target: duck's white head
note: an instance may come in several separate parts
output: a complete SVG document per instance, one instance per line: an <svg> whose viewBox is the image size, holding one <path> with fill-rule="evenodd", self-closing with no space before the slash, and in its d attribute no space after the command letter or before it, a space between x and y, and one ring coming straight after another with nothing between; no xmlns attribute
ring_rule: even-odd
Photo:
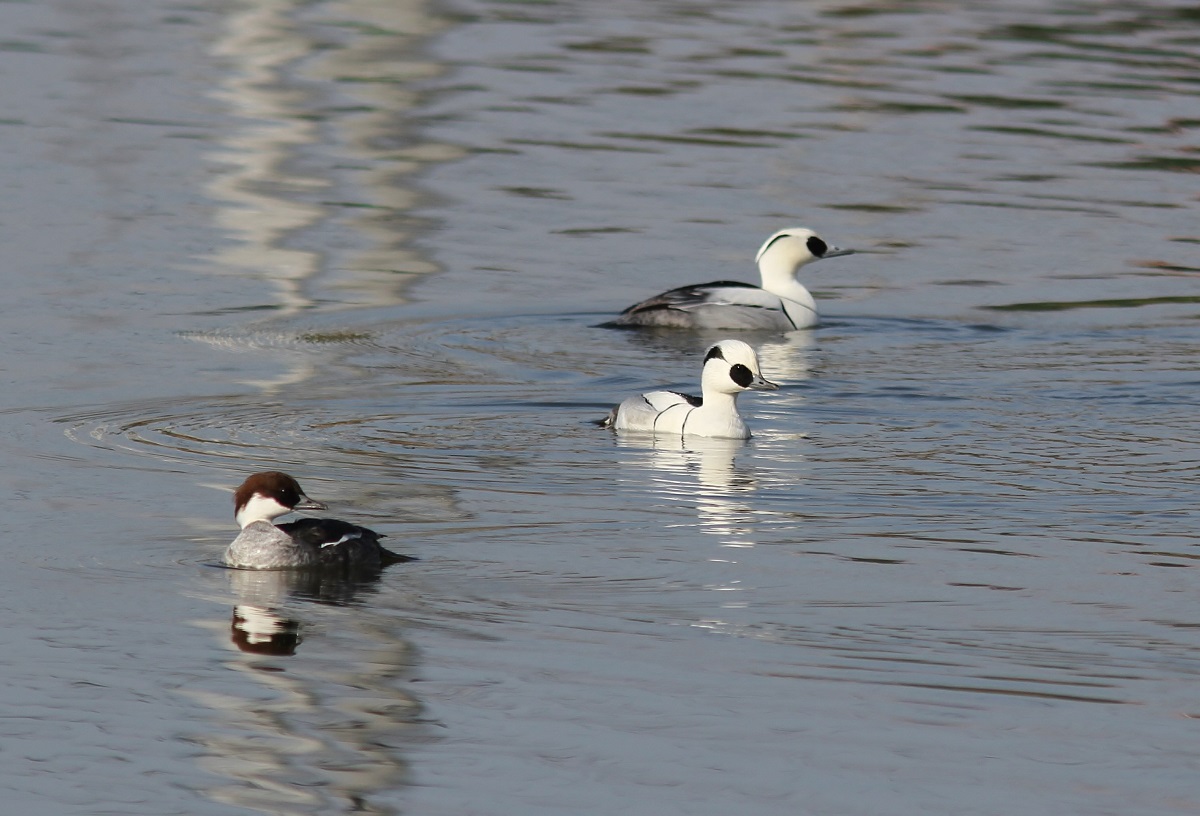
<svg viewBox="0 0 1200 816"><path fill-rule="evenodd" d="M235 520L243 528L256 521L269 521L296 510L324 510L327 506L308 498L296 480L287 474L275 471L257 473L247 478L234 493Z"/></svg>
<svg viewBox="0 0 1200 816"><path fill-rule="evenodd" d="M761 374L755 349L741 340L728 339L719 342L710 348L706 354L702 377L702 388L705 393L713 393L736 394L746 390L773 390L779 388L776 384L766 380Z"/></svg>
<svg viewBox="0 0 1200 816"><path fill-rule="evenodd" d="M763 288L769 291L775 291L772 285L785 286L794 282L797 271L806 264L815 260L853 254L854 249L844 249L830 245L809 228L791 227L776 232L766 240L757 253L755 259L763 279Z"/></svg>

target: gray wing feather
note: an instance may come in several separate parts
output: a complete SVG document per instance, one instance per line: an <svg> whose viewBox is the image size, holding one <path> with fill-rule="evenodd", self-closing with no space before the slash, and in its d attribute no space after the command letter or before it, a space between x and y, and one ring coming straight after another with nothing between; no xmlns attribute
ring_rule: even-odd
<svg viewBox="0 0 1200 816"><path fill-rule="evenodd" d="M779 297L753 285L734 281L717 281L711 283L682 287L665 292L627 308L616 319L600 325L605 327L736 328L785 328L791 325Z"/></svg>

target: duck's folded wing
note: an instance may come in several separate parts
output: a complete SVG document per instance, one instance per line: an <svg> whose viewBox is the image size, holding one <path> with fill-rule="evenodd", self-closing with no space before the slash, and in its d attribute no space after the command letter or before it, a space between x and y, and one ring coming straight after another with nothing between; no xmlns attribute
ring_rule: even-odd
<svg viewBox="0 0 1200 816"><path fill-rule="evenodd" d="M710 305L745 305L763 307L778 303L778 298L753 285L735 281L718 281L681 287L657 295L625 309L621 315L628 315L641 312L672 309L684 311Z"/></svg>
<svg viewBox="0 0 1200 816"><path fill-rule="evenodd" d="M678 405L689 405L693 407L701 406L701 398L694 396L665 390L643 393L642 398L656 414Z"/></svg>
<svg viewBox="0 0 1200 816"><path fill-rule="evenodd" d="M371 530L346 522L334 519L303 518L295 521L277 525L281 529L298 541L320 548L327 547L357 539L376 540L380 537Z"/></svg>

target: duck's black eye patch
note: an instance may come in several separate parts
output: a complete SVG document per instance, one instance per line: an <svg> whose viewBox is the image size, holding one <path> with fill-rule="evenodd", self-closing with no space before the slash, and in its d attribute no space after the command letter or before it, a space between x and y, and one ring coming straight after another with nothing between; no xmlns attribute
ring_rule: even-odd
<svg viewBox="0 0 1200 816"><path fill-rule="evenodd" d="M810 236L807 241L807 247L811 254L818 258L823 257L828 249L828 245L821 238L814 236Z"/></svg>
<svg viewBox="0 0 1200 816"><path fill-rule="evenodd" d="M725 359L722 351L719 345L714 345L708 352L705 358L705 362L706 362L712 359Z"/></svg>
<svg viewBox="0 0 1200 816"><path fill-rule="evenodd" d="M749 368L742 364L734 364L730 369L730 377L736 384L744 388L748 387L754 379L753 375Z"/></svg>

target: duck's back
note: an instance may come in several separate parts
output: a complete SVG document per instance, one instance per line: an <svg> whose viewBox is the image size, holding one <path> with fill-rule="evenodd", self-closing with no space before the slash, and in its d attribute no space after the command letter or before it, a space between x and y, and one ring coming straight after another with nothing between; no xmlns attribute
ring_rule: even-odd
<svg viewBox="0 0 1200 816"><path fill-rule="evenodd" d="M389 551L380 545L378 533L341 520L306 518L276 526L263 520L248 524L226 550L224 561L228 566L246 569L326 568L331 567L356 568L376 568L414 559Z"/></svg>
<svg viewBox="0 0 1200 816"><path fill-rule="evenodd" d="M381 536L373 530L336 519L305 518L278 525L279 529L305 549L314 552L321 566L357 566L375 567L414 559L386 550L380 543Z"/></svg>
<svg viewBox="0 0 1200 816"><path fill-rule="evenodd" d="M625 400L615 408L604 425L618 430L671 432L679 428L687 414L702 403L700 398L667 390L660 390L642 394Z"/></svg>
<svg viewBox="0 0 1200 816"><path fill-rule="evenodd" d="M294 540L289 534L267 521L256 521L247 525L227 548L223 560L226 565L237 568L250 569L276 569L313 567L321 565L319 552L315 547L303 545Z"/></svg>
<svg viewBox="0 0 1200 816"><path fill-rule="evenodd" d="M681 287L668 291L625 309L617 318L601 325L611 328L659 327L664 328L765 330L788 330L811 325L802 304L794 304L791 315L780 297L757 286L737 281L717 281L709 283Z"/></svg>

